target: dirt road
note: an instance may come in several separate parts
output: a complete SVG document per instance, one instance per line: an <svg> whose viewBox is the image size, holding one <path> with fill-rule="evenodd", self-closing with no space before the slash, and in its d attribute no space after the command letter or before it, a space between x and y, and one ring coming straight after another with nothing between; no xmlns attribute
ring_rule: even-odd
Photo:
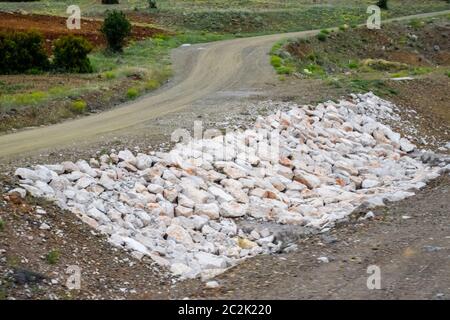
<svg viewBox="0 0 450 320"><path fill-rule="evenodd" d="M104 140L113 135L121 135L130 132L135 133L145 130L145 124L155 118L179 111L209 97L214 96L217 92L250 90L263 87L275 82L276 78L268 59L267 54L274 42L284 38L295 37L306 37L316 34L318 30L245 38L179 48L173 52L174 68L176 75L172 82L154 93L131 103L104 113L66 122L52 126L30 129L11 134L0 136L0 158L9 158L20 155L32 154L52 148L71 145L79 147L83 145ZM436 13L423 14L399 18L394 20L428 17L450 13L449 10Z"/></svg>

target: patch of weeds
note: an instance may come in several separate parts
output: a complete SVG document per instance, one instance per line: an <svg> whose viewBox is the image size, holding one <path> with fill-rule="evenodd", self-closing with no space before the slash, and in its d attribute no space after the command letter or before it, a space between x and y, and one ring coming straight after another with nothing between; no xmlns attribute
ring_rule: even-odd
<svg viewBox="0 0 450 320"><path fill-rule="evenodd" d="M134 88L129 88L127 91L127 95L126 93L127 98L131 100L137 98L139 96L139 92L138 89Z"/></svg>
<svg viewBox="0 0 450 320"><path fill-rule="evenodd" d="M416 67L412 70L411 74L414 75L420 75L427 74L433 71L433 68L429 67Z"/></svg>
<svg viewBox="0 0 450 320"><path fill-rule="evenodd" d="M358 79L354 79L350 81L350 86L353 92L354 91L363 92L367 92L371 91L380 96L393 95L397 95L398 93L395 89L388 87L384 81L382 80L370 80Z"/></svg>
<svg viewBox="0 0 450 320"><path fill-rule="evenodd" d="M308 64L304 70L304 73L310 75L315 76L319 76L321 77L326 75L326 73L322 66L321 66L317 64Z"/></svg>
<svg viewBox="0 0 450 320"><path fill-rule="evenodd" d="M150 90L154 90L160 87L160 83L156 80L152 79L148 81L147 82L145 86L146 89Z"/></svg>
<svg viewBox="0 0 450 320"><path fill-rule="evenodd" d="M450 71L448 71L447 73L446 71L446 75L450 78Z"/></svg>
<svg viewBox="0 0 450 320"><path fill-rule="evenodd" d="M339 30L341 31L345 31L349 29L349 26L346 24L339 26Z"/></svg>
<svg viewBox="0 0 450 320"><path fill-rule="evenodd" d="M284 75L279 75L278 79L281 81L286 81L286 76Z"/></svg>
<svg viewBox="0 0 450 320"><path fill-rule="evenodd" d="M108 71L104 73L104 77L109 80L115 79L117 75L116 74L116 73L112 71Z"/></svg>
<svg viewBox="0 0 450 320"><path fill-rule="evenodd" d="M350 60L347 66L350 69L358 69L359 65L359 62L356 60Z"/></svg>
<svg viewBox="0 0 450 320"><path fill-rule="evenodd" d="M343 87L341 81L341 80L334 78L327 78L325 81L326 84L330 86L333 86L335 88L341 88Z"/></svg>
<svg viewBox="0 0 450 320"><path fill-rule="evenodd" d="M284 43L284 41L279 41L272 47L271 52L272 55L276 55L282 48Z"/></svg>
<svg viewBox="0 0 450 320"><path fill-rule="evenodd" d="M402 71L395 73L391 74L391 77L394 78L400 78L409 76L409 72L405 70L406 71Z"/></svg>
<svg viewBox="0 0 450 320"><path fill-rule="evenodd" d="M321 32L320 33L327 35L331 33L330 32L328 29L323 29L319 31Z"/></svg>
<svg viewBox="0 0 450 320"><path fill-rule="evenodd" d="M60 258L60 254L58 250L54 249L53 248L46 256L46 260L48 264L54 265L58 262Z"/></svg>
<svg viewBox="0 0 450 320"><path fill-rule="evenodd" d="M409 22L409 26L416 30L417 30L425 26L425 22L418 19L413 19Z"/></svg>
<svg viewBox="0 0 450 320"><path fill-rule="evenodd" d="M4 220L0 218L0 231L3 231L5 227L5 221Z"/></svg>
<svg viewBox="0 0 450 320"><path fill-rule="evenodd" d="M87 103L83 100L79 100L72 102L71 108L74 113L81 114L85 112L87 108Z"/></svg>
<svg viewBox="0 0 450 320"><path fill-rule="evenodd" d="M290 66L283 65L277 68L276 67L276 72L280 75L289 75L293 73L294 72L294 68Z"/></svg>

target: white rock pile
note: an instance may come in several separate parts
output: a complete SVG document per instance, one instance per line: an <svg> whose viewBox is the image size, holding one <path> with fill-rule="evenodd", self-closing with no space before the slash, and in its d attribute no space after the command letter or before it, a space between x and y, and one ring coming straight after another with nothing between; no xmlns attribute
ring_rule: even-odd
<svg viewBox="0 0 450 320"><path fill-rule="evenodd" d="M397 201L412 195L430 179L437 177L439 168L431 167L407 155L416 148L408 141L377 120L395 116L391 104L370 93L354 96L351 101L328 102L314 106L281 105L284 110L257 120L253 128L208 139L195 139L185 144L179 143L168 153L135 154L125 150L88 161L66 162L55 165L38 165L31 169L19 168L14 174L20 178L20 187L32 195L52 200L60 207L74 213L91 226L107 235L112 244L130 251L136 257L148 256L161 265L169 267L173 274L188 277L214 275L250 256L277 251L281 245L270 230L261 228L246 232L237 227L236 219L253 219L323 228L331 227L335 221L348 215L357 207L364 203L371 207L384 204L384 200ZM275 146L277 152L275 157L267 150Z"/></svg>

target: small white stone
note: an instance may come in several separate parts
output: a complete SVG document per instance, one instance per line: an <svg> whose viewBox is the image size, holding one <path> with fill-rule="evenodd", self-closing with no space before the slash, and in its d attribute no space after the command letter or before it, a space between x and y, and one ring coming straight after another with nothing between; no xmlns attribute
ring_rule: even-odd
<svg viewBox="0 0 450 320"><path fill-rule="evenodd" d="M220 287L220 284L216 281L208 281L207 283L206 281L205 287L209 289L215 289Z"/></svg>
<svg viewBox="0 0 450 320"><path fill-rule="evenodd" d="M39 229L44 230L49 230L50 228L50 226L46 223L42 223L39 228Z"/></svg>

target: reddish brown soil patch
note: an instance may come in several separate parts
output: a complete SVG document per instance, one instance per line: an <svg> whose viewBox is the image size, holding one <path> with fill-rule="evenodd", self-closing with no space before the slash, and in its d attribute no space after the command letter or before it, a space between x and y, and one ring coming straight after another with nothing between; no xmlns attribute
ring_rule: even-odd
<svg viewBox="0 0 450 320"><path fill-rule="evenodd" d="M156 24L157 22L151 14L143 12L129 12L125 14L129 20L133 22L140 23L152 24Z"/></svg>
<svg viewBox="0 0 450 320"><path fill-rule="evenodd" d="M11 31L24 31L32 29L40 32L44 35L46 42L46 48L50 50L52 42L61 36L71 34L82 36L86 38L96 46L99 47L104 46L106 42L100 31L102 21L82 19L81 24L81 29L77 30L68 30L65 17L61 17L42 15L26 15L11 13L0 12L0 30ZM166 33L164 30L155 28L140 26L133 26L132 30L131 39L136 40L140 40L154 36L156 34Z"/></svg>

